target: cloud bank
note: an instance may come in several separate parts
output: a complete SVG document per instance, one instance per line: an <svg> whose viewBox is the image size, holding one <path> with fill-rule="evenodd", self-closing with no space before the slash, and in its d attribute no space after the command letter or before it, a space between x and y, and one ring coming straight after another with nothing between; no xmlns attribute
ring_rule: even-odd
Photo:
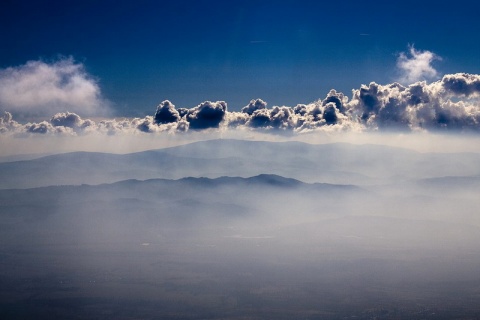
<svg viewBox="0 0 480 320"><path fill-rule="evenodd" d="M0 108L16 114L32 117L43 117L68 110L86 116L104 116L109 114L109 102L102 97L99 86L95 80L88 75L82 64L76 62L71 58L65 58L50 64L42 61L30 61L23 65L0 70Z"/></svg>
<svg viewBox="0 0 480 320"><path fill-rule="evenodd" d="M94 133L112 134L173 133L192 131L240 129L246 130L293 134L317 131L331 132L392 131L443 131L480 132L480 75L461 73L445 75L442 79L431 83L420 81L406 86L396 83L383 85L372 82L352 91L351 99L342 93L332 89L324 98L309 104L299 104L293 107L285 106L274 106L269 108L266 102L260 99L251 100L241 111L228 111L227 103L223 101L212 102L206 101L193 108L176 108L174 104L167 100L160 103L153 115L142 118L124 119L110 119L99 121L84 119L75 112L60 112L55 114L47 121L22 124L14 120L11 113L6 112L0 118L0 132L4 134L70 134L74 135Z"/></svg>

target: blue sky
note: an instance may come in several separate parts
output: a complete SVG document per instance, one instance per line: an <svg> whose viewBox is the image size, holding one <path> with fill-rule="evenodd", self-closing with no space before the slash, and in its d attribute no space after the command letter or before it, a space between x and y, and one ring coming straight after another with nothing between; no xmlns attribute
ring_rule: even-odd
<svg viewBox="0 0 480 320"><path fill-rule="evenodd" d="M419 50L428 50L443 58L433 63L440 75L457 72L480 73L480 20L478 16L480 5L475 1L402 1L398 2L376 1L334 1L326 3L318 1L91 1L23 1L3 0L0 5L0 37L3 43L0 52L0 68L19 66L30 60L56 61L61 57L71 57L85 67L86 72L97 80L102 96L111 102L116 115L141 116L154 113L157 105L167 98L178 107L193 107L206 100L228 102L228 110L239 110L255 98L263 98L269 106L278 105L294 106L298 103L308 103L325 96L332 87L350 96L351 90L369 82L390 83L398 77L396 66L398 55L412 44Z"/></svg>

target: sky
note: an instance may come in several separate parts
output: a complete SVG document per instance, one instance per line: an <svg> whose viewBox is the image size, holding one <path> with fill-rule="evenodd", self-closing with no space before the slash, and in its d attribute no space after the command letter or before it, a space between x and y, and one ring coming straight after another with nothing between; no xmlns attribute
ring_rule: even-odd
<svg viewBox="0 0 480 320"><path fill-rule="evenodd" d="M198 131L222 128L239 128L277 130L299 133L315 131L359 131L372 130L429 131L436 130L478 132L480 128L480 22L476 15L480 6L476 1L437 2L405 1L400 2L348 1L323 2L313 1L123 1L47 1L6 0L0 3L0 36L3 44L0 53L0 133L5 134L81 134L94 131L112 134L122 131L150 133Z"/></svg>
<svg viewBox="0 0 480 320"><path fill-rule="evenodd" d="M408 45L413 45L419 50L428 50L443 58L433 62L440 74L459 72L480 73L479 57L480 53L480 22L476 16L480 5L475 1L438 1L433 2L417 1L388 2L366 1L335 1L329 2L307 1L107 1L39 1L7 0L0 3L0 34L3 44L0 53L0 68L18 67L30 61L53 62L63 58L70 58L84 67L87 74L97 81L102 97L110 102L116 116L142 116L153 113L160 102L167 99L179 107L191 108L204 101L227 101L229 110L240 110L252 99L262 98L271 105L294 106L299 103L309 103L325 96L331 88L349 95L351 90L374 81L381 84L390 83L399 77L396 62L399 54L408 50Z"/></svg>

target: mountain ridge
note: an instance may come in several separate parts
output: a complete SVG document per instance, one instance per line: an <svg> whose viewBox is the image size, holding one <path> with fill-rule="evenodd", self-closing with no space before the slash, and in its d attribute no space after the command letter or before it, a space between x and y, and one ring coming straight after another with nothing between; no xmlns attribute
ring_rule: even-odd
<svg viewBox="0 0 480 320"><path fill-rule="evenodd" d="M310 183L317 182L336 184L368 185L381 184L399 177L406 180L411 179L433 178L446 175L455 176L480 175L480 169L477 165L480 161L480 154L455 154L441 155L428 153L424 154L400 148L378 145L356 145L345 143L320 144L316 145L293 141L283 142L232 140L216 139L196 142L179 146L125 154L117 154L81 151L47 156L30 160L0 163L0 189L25 188L53 185L88 184L110 183L130 179L146 180L153 178L178 179L189 176L214 178L224 176L233 176L248 177L266 173L289 177ZM436 166L430 165L435 161Z"/></svg>

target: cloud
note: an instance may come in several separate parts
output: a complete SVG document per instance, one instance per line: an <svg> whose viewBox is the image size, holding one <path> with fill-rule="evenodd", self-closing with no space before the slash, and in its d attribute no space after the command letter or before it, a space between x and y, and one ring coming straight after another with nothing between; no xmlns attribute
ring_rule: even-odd
<svg viewBox="0 0 480 320"><path fill-rule="evenodd" d="M403 131L443 131L480 132L480 75L458 73L445 75L442 79L429 83L422 81L405 86L397 83L383 85L372 82L352 91L351 99L336 90L330 90L325 98L308 104L299 104L294 107L284 106L267 107L267 102L260 99L251 100L240 112L231 112L227 110L227 104L223 101L212 102L206 101L193 108L176 108L174 104L167 100L160 103L154 114L141 118L108 119L96 122L72 112L58 112L47 121L22 124L13 119L12 113L6 112L0 119L0 133L5 135L12 134L53 134L84 135L95 133L110 135L125 134L131 135L152 134L172 134L193 131L221 131L238 129L289 135L316 132Z"/></svg>
<svg viewBox="0 0 480 320"><path fill-rule="evenodd" d="M252 115L256 110L264 109L267 107L267 103L261 99L252 99L247 106L243 107L240 112L247 113L248 115Z"/></svg>
<svg viewBox="0 0 480 320"><path fill-rule="evenodd" d="M102 96L97 82L87 74L82 64L76 62L71 58L65 58L52 63L48 63L41 61L30 61L23 65L0 70L0 106L5 110L28 117L44 117L59 112L71 111L86 116L109 115L109 103Z"/></svg>
<svg viewBox="0 0 480 320"><path fill-rule="evenodd" d="M463 73L459 74L448 75L444 76L442 80L442 84L446 91L453 95L464 96L468 97L471 96L480 96L480 75L475 75Z"/></svg>
<svg viewBox="0 0 480 320"><path fill-rule="evenodd" d="M4 112L4 116L0 116L0 133L4 133L13 132L17 131L20 126L21 128L21 125L17 122L13 120L12 114L8 112Z"/></svg>
<svg viewBox="0 0 480 320"><path fill-rule="evenodd" d="M177 122L181 119L180 113L176 110L174 105L170 102L170 101L166 100L162 102L161 102L157 108L154 118L156 124L165 124L170 123Z"/></svg>
<svg viewBox="0 0 480 320"><path fill-rule="evenodd" d="M77 130L87 130L95 127L95 121L88 119L84 120L78 115L74 113L67 112L65 113L59 113L55 115L50 119L50 123L55 127L62 127L71 128Z"/></svg>
<svg viewBox="0 0 480 320"><path fill-rule="evenodd" d="M401 74L398 81L403 84L408 84L423 80L430 80L435 78L438 76L438 72L433 68L432 63L435 60L441 60L441 58L432 52L427 50L423 51L417 50L411 45L407 53L401 52L397 60L397 66Z"/></svg>
<svg viewBox="0 0 480 320"><path fill-rule="evenodd" d="M265 109L257 109L252 113L250 118L247 122L248 126L256 128L259 127L269 127L270 125L271 120L270 118L271 110Z"/></svg>
<svg viewBox="0 0 480 320"><path fill-rule="evenodd" d="M191 129L196 129L219 128L220 122L224 119L227 108L227 104L223 101L219 101L215 102L205 101L196 107L189 110L185 117L188 122Z"/></svg>
<svg viewBox="0 0 480 320"><path fill-rule="evenodd" d="M424 81L415 83L406 87L396 83L385 85L380 85L373 82L367 86L363 85L359 90L354 90L352 99L348 104L349 113L353 116L357 116L366 127L382 129L425 130L443 130L480 131L480 105L478 100L462 99L462 97L478 97L480 91L477 84L480 79L480 76L463 73L444 75L441 80L428 84Z"/></svg>

